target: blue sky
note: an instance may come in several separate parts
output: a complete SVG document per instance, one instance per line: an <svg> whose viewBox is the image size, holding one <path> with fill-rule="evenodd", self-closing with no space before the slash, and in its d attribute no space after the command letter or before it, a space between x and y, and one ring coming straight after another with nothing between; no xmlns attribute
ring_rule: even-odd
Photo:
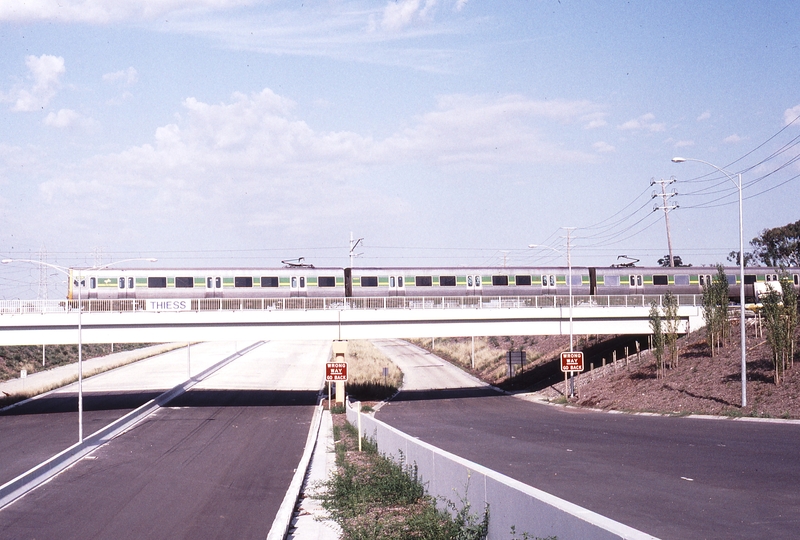
<svg viewBox="0 0 800 540"><path fill-rule="evenodd" d="M346 266L350 231L364 242L356 265L516 265L565 264L565 257L550 250L528 250L531 242L565 249L564 227L573 227L573 264L609 266L623 253L651 266L668 251L663 211L653 211L651 179L675 179L670 222L674 252L695 265L724 262L728 252L738 248L737 192L734 183L708 166L694 162L671 164L673 155L702 159L743 177L745 243L762 230L796 221L800 167L797 163L800 107L800 7L794 2L623 2L432 0L291 2L244 0L8 0L0 8L0 256L38 259L43 249L54 265L90 265L134 257L158 257L160 266L279 266L282 259L301 257L318 266ZM37 269L6 266L0 269L0 298L36 296Z"/></svg>

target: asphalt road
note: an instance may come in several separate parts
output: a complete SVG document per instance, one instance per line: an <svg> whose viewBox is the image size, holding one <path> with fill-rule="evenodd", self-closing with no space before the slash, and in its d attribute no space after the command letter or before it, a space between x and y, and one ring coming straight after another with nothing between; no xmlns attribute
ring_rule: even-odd
<svg viewBox="0 0 800 540"><path fill-rule="evenodd" d="M664 539L711 538L798 538L800 534L800 424L788 424L644 416L584 411L540 404L472 388L443 390L417 389L401 393L377 413L378 419L436 446L640 530Z"/></svg>
<svg viewBox="0 0 800 540"><path fill-rule="evenodd" d="M70 539L107 538L265 538L303 451L330 347L329 343L266 344L230 364L206 381L29 494L0 511L0 538Z"/></svg>

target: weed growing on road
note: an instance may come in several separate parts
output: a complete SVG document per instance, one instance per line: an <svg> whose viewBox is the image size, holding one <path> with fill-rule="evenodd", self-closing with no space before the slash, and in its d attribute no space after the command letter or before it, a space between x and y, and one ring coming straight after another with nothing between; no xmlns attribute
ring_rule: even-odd
<svg viewBox="0 0 800 540"><path fill-rule="evenodd" d="M325 493L322 497L323 506L342 528L342 540L394 540L415 539L438 540L485 540L488 529L488 510L482 521L469 513L469 506L464 504L460 510L450 502L446 503L451 512L437 508L435 499L426 494L416 466L407 464L401 457L400 465L379 453L376 445L368 440L362 440L362 452L356 452L358 435L356 428L344 420L343 415L334 415L334 433L338 470L325 484Z"/></svg>

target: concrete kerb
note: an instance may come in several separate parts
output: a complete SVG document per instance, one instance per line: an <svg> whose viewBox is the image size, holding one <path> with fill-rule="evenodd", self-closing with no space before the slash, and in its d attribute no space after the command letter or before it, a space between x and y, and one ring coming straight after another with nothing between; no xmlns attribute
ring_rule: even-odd
<svg viewBox="0 0 800 540"><path fill-rule="evenodd" d="M267 540L283 540L288 534L295 508L305 481L313 453L317 443L323 408L321 403L316 407L308 434L303 454L293 476L292 480L267 536Z"/></svg>
<svg viewBox="0 0 800 540"><path fill-rule="evenodd" d="M490 514L488 538L507 538L512 526L520 534L527 533L534 536L555 536L562 538L651 540L655 537L537 489L480 465L444 451L420 440L413 438L367 414L362 414L362 434L376 441L381 452L398 462L402 460L407 465L416 465L418 474L433 497L450 501L458 507L466 501L474 513L482 514L485 504L489 505ZM358 413L348 402L347 420L356 426Z"/></svg>
<svg viewBox="0 0 800 540"><path fill-rule="evenodd" d="M263 344L263 341L251 345L241 351L235 353L181 384L153 399L138 408L53 457L15 478L0 487L0 509L6 506L43 483L96 449L130 428L176 397L187 391L195 385L241 356Z"/></svg>

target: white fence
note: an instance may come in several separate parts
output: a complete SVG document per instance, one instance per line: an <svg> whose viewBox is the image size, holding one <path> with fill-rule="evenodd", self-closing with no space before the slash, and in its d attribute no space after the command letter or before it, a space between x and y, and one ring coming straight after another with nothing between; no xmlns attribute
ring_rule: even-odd
<svg viewBox="0 0 800 540"><path fill-rule="evenodd" d="M204 298L191 300L191 311L242 311L246 310L275 311L410 309L468 309L527 308L569 308L570 296L556 296L519 296L407 297L335 298L315 298L303 297L281 298L250 298L234 299ZM64 313L78 311L79 300L0 300L0 314ZM663 301L663 295L631 295L621 296L599 295L576 295L572 297L574 307L648 307L653 302L660 306ZM81 312L127 312L146 311L147 301L142 299L85 299L80 302ZM702 306L702 295L678 295L679 306Z"/></svg>

